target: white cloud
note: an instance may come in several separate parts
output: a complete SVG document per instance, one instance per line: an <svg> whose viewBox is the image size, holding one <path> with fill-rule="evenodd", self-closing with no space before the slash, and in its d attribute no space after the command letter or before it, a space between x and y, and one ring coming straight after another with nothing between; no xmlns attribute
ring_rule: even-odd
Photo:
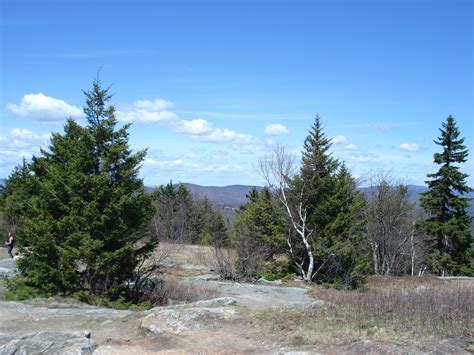
<svg viewBox="0 0 474 355"><path fill-rule="evenodd" d="M348 160L355 163L359 163L376 162L380 162L381 160L380 156L372 154L368 153L370 154L359 154L351 156L348 157Z"/></svg>
<svg viewBox="0 0 474 355"><path fill-rule="evenodd" d="M176 132L188 135L191 139L202 142L213 143L221 143L242 144L246 145L253 144L258 144L259 142L256 138L250 135L244 134L225 128L217 128L211 123L206 120L201 118L189 120L180 119L180 117L169 109L173 107L172 102L157 98L153 101L149 100L137 100L130 106L117 111L118 119L124 122L157 123L164 124L172 130Z"/></svg>
<svg viewBox="0 0 474 355"><path fill-rule="evenodd" d="M255 144L257 140L253 136L245 134L238 133L232 130L216 128L207 134L203 135L190 135L195 140L203 142L216 143L223 143L246 144Z"/></svg>
<svg viewBox="0 0 474 355"><path fill-rule="evenodd" d="M175 159L177 160L169 161L158 161L156 165L160 166L161 167L170 168L183 166L184 162L180 159Z"/></svg>
<svg viewBox="0 0 474 355"><path fill-rule="evenodd" d="M45 146L50 137L50 134L37 134L28 130L28 129L15 128L10 131L8 137L1 137L0 140L1 144L9 148L18 149L22 149L35 147L36 148L40 146Z"/></svg>
<svg viewBox="0 0 474 355"><path fill-rule="evenodd" d="M171 108L174 106L172 102L158 98L152 101L150 100L138 100L133 103L133 106L136 108L147 111L163 111Z"/></svg>
<svg viewBox="0 0 474 355"><path fill-rule="evenodd" d="M212 124L207 121L203 119L196 119L192 120L180 120L176 122L174 130L177 132L182 133L193 135L197 135L206 134L212 132L214 128Z"/></svg>
<svg viewBox="0 0 474 355"><path fill-rule="evenodd" d="M51 134L37 134L28 130L29 129L13 128L15 129L11 130L9 136L14 139L19 139L27 141L32 141L45 140L49 138Z"/></svg>
<svg viewBox="0 0 474 355"><path fill-rule="evenodd" d="M144 163L144 165L149 166L155 166L159 163L157 161L151 158L145 158Z"/></svg>
<svg viewBox="0 0 474 355"><path fill-rule="evenodd" d="M0 176L7 176L16 165L20 164L23 158L29 159L34 155L39 154L41 148L45 148L50 137L50 134L38 134L22 128L15 128L10 131L8 135L0 138Z"/></svg>
<svg viewBox="0 0 474 355"><path fill-rule="evenodd" d="M47 96L42 93L32 94L34 93L24 95L19 105L13 104L7 104L7 109L15 115L32 119L47 123L51 123L64 121L68 117L72 117L77 118L82 116L83 114L82 110L73 105L70 105L62 100Z"/></svg>
<svg viewBox="0 0 474 355"><path fill-rule="evenodd" d="M234 172L239 172L245 170L242 166L234 164L229 164L231 165L208 165L204 166L196 167L196 169L201 171L217 173Z"/></svg>
<svg viewBox="0 0 474 355"><path fill-rule="evenodd" d="M348 144L344 146L344 149L346 150L350 150L354 151L359 149L358 148L357 145L353 144Z"/></svg>
<svg viewBox="0 0 474 355"><path fill-rule="evenodd" d="M275 124L271 124L266 126L264 132L269 135L277 135L288 134L289 132L288 128L281 124L277 123Z"/></svg>
<svg viewBox="0 0 474 355"><path fill-rule="evenodd" d="M154 123L171 122L178 120L178 116L174 113L168 110L174 105L169 101L158 98L152 101L150 100L137 100L129 107L117 111L117 116L120 121L125 122Z"/></svg>
<svg viewBox="0 0 474 355"><path fill-rule="evenodd" d="M337 145L347 144L348 142L348 138L342 135L338 135L332 138L332 144Z"/></svg>
<svg viewBox="0 0 474 355"><path fill-rule="evenodd" d="M400 149L403 150L411 152L416 152L420 150L420 148L418 144L414 143L404 143L400 145Z"/></svg>

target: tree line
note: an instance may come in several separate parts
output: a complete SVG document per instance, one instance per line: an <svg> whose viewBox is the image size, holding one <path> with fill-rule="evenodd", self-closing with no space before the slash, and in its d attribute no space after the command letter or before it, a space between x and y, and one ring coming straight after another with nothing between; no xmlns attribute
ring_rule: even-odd
<svg viewBox="0 0 474 355"><path fill-rule="evenodd" d="M358 188L358 184L345 164L330 153L331 141L324 133L321 118L317 115L304 144L300 162L279 145L259 161L260 170L268 185L260 191L249 191L248 203L241 207L230 226L208 200L193 198L184 185L166 184L147 194L138 173L147 151L132 152L129 146L129 124L119 127L109 91L96 79L90 90L84 92L87 125L81 126L71 118L66 121L63 133L53 133L49 147L29 161L25 160L13 170L1 192L2 219L14 230L21 255L17 262L20 275L9 284L11 292L28 295L73 295L89 301L94 298L119 299L136 302L142 299L143 290L152 287L149 277L157 266L149 261L160 239L213 246L218 262L218 269L223 277L237 279L253 278L263 275L298 275L307 282L315 282L356 288L367 274L395 275L433 273L443 275L473 275L471 219L466 212L470 200L463 195L473 190L466 183L467 174L460 172L459 164L466 162L468 153L454 119L450 115L441 128L441 135L435 142L442 150L434 155L434 162L441 167L435 174L428 174L428 190L421 198L421 209L409 200L407 188L386 175L376 176L365 194Z"/></svg>

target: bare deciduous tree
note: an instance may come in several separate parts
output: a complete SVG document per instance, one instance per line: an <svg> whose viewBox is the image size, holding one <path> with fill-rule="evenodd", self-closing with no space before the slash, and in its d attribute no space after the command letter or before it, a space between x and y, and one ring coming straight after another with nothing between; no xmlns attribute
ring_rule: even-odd
<svg viewBox="0 0 474 355"><path fill-rule="evenodd" d="M282 145L277 144L273 148L272 152L259 160L259 170L270 188L275 191L286 212L290 225L297 237L296 239L303 245L306 252L305 256L302 260L298 260L298 256L294 252L295 248L294 241L291 237L293 233L288 233L287 244L290 255L294 263L298 268L303 279L307 282L311 282L318 270L314 271L314 258L310 238L314 231L308 227L307 220L308 215L306 206L303 198L305 191L303 186L297 195L290 193L292 186L292 179L295 174L295 160L293 156L287 152Z"/></svg>
<svg viewBox="0 0 474 355"><path fill-rule="evenodd" d="M367 222L365 235L372 253L373 273L380 275L400 274L406 271L414 275L417 258L418 243L415 226L418 217L415 203L411 202L409 198L407 186L396 182L387 174L381 174L372 178L368 193L369 202L365 210Z"/></svg>

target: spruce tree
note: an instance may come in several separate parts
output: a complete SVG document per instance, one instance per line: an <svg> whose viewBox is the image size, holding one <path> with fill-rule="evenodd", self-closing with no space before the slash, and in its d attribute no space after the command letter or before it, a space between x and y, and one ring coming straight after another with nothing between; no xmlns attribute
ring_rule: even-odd
<svg viewBox="0 0 474 355"><path fill-rule="evenodd" d="M139 168L145 156L145 151L132 153L128 144L128 124L118 128L114 106L107 104L111 98L108 89L103 89L96 79L91 90L84 92L86 99L84 110L88 124L84 128L69 118L62 134L53 134L49 148L33 158L26 168L18 169L11 175L7 185L7 194L14 197L16 191L21 191L21 196L24 200L20 211L21 233L18 237L23 256L18 262L21 283L43 294L81 294L90 299L97 296L112 299L122 297L133 299L143 279L138 266L154 248L156 242L146 238L146 228L153 211L151 197L145 192L142 180L138 178Z"/></svg>
<svg viewBox="0 0 474 355"><path fill-rule="evenodd" d="M302 194L307 207L309 228L313 230L311 242L315 259L316 281L334 283L341 283L347 286L355 286L358 279L355 275L355 270L363 268L360 263L366 263L366 253L362 247L361 228L363 221L360 217L360 212L364 204L364 199L356 190L356 184L345 165L333 157L330 151L332 145L331 140L325 136L320 116L316 116L315 121L305 141L300 172L294 181L294 194Z"/></svg>
<svg viewBox="0 0 474 355"><path fill-rule="evenodd" d="M233 223L236 230L244 230L243 226L251 231L251 235L245 236L249 238L253 241L255 250L259 250L261 258L267 261L271 261L276 253L283 251L285 246L287 227L282 210L276 206L276 202L268 187L264 187L260 192L254 187L247 196L249 202L242 206L240 210L234 218Z"/></svg>
<svg viewBox="0 0 474 355"><path fill-rule="evenodd" d="M450 115L440 128L441 136L433 142L441 147L443 152L434 154L434 163L440 166L438 171L427 175L430 180L426 181L429 190L422 194L421 205L428 215L427 219L420 224L420 228L430 237L428 247L430 251L427 261L432 270L440 275L453 274L459 274L472 275L473 271L471 260L473 254L470 227L471 220L466 211L470 203L470 199L462 196L473 190L466 183L467 174L461 172L458 165L467 162L468 151L464 143L464 138L459 138L460 134L454 118Z"/></svg>

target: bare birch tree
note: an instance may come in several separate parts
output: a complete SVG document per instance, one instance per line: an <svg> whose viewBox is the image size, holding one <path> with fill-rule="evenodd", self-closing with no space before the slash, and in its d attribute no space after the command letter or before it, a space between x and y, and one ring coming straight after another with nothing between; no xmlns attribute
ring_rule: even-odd
<svg viewBox="0 0 474 355"><path fill-rule="evenodd" d="M304 258L298 260L298 257L294 251L296 246L294 245L295 241L291 237L292 233L288 233L287 243L289 252L292 260L298 269L305 282L311 282L317 271L314 273L314 259L312 247L310 241L313 231L307 224L307 207L304 201L304 186L296 196L290 192L292 185L292 180L296 171L294 157L286 151L282 145L278 144L273 147L272 152L259 160L259 169L267 184L277 195L284 208L288 218L290 226L297 237L296 239L304 246L305 252Z"/></svg>

